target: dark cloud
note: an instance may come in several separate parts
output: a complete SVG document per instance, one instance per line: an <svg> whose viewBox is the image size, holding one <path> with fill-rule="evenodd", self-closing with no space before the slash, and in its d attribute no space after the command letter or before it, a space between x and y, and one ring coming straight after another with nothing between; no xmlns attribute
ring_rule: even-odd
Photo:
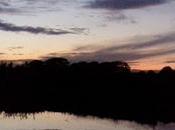
<svg viewBox="0 0 175 130"><path fill-rule="evenodd" d="M96 0L89 2L87 6L87 7L91 8L104 9L116 10L131 9L141 8L149 6L157 5L162 4L167 2L169 0Z"/></svg>
<svg viewBox="0 0 175 130"><path fill-rule="evenodd" d="M0 30L4 31L17 32L25 32L35 34L39 34L54 35L70 34L77 34L84 33L82 32L86 29L79 28L75 29L74 27L74 29L70 28L69 30L57 29L49 28L39 27L23 26L19 26L9 23L5 23L7 22L0 21Z"/></svg>

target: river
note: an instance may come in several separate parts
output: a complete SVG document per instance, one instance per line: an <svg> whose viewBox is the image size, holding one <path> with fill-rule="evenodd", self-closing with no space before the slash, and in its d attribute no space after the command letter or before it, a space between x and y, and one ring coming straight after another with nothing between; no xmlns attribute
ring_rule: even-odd
<svg viewBox="0 0 175 130"><path fill-rule="evenodd" d="M127 121L116 121L108 119L102 119L95 117L81 117L73 115L60 113L47 112L43 112L43 113L32 114L26 115L17 115L9 116L4 113L1 113L0 118L0 130L174 130L175 128L175 123L171 123L167 124L160 123L155 127L154 127L147 125L139 124L135 122Z"/></svg>

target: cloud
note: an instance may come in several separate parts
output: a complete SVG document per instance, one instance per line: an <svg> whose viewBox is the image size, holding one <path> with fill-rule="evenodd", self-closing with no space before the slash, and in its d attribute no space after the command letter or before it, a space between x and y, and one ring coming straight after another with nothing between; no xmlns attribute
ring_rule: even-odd
<svg viewBox="0 0 175 130"><path fill-rule="evenodd" d="M71 28L68 30L58 29L48 28L40 27L24 26L18 26L14 24L3 22L1 19L0 22L0 30L4 31L15 32L25 32L35 34L39 34L54 35L70 34L78 34L83 33L85 29L81 28Z"/></svg>
<svg viewBox="0 0 175 130"><path fill-rule="evenodd" d="M18 14L22 13L18 10L14 8L6 8L0 7L0 13L3 14L1 13L6 14L17 14L18 12Z"/></svg>
<svg viewBox="0 0 175 130"><path fill-rule="evenodd" d="M158 5L168 2L168 0L96 0L88 2L88 5L86 7L98 9L102 9L117 10L130 9L134 9L146 7L156 5Z"/></svg>
<svg viewBox="0 0 175 130"><path fill-rule="evenodd" d="M7 53L0 52L0 55L5 55Z"/></svg>
<svg viewBox="0 0 175 130"><path fill-rule="evenodd" d="M87 33L89 33L89 29L88 28L84 28L74 27L69 29L77 33L89 34Z"/></svg>
<svg viewBox="0 0 175 130"><path fill-rule="evenodd" d="M175 60L167 60L169 61L165 61L164 63L173 64L175 63Z"/></svg>
<svg viewBox="0 0 175 130"><path fill-rule="evenodd" d="M0 5L6 6L10 6L9 5L8 1L4 2L6 1L0 1Z"/></svg>
<svg viewBox="0 0 175 130"><path fill-rule="evenodd" d="M141 49L146 49L148 48L157 46L158 47L164 45L170 45L174 43L175 41L175 32L168 32L168 33L156 35L146 36L135 36L134 38L130 39L129 43L122 45L116 45L108 48L108 50L113 51L124 51L128 50L130 51L134 50L133 51ZM76 48L75 51L76 51L93 50L97 48L101 48L99 46L95 46L91 45L89 46L81 46ZM114 44L116 44L115 42Z"/></svg>
<svg viewBox="0 0 175 130"><path fill-rule="evenodd" d="M119 13L113 12L108 12L104 14L103 14L106 20L111 21L116 21L121 22L125 21L125 24L128 23L134 24L138 22L137 21L131 17L129 16L128 16L122 12L117 12Z"/></svg>
<svg viewBox="0 0 175 130"><path fill-rule="evenodd" d="M110 49L107 48L105 49L92 52L79 52L61 53L51 53L45 56L40 57L43 58L60 57L65 57L72 61L101 61L99 62L108 61L125 61L129 62L138 60L152 57L161 56L170 54L175 53L175 49L171 49L167 50L166 49L162 51L155 51L149 52L151 51L139 52L133 52L135 51L127 52L111 52Z"/></svg>
<svg viewBox="0 0 175 130"><path fill-rule="evenodd" d="M76 6L78 7L84 3L86 3L85 1L79 0L1 0L0 3L0 13L9 14L28 14L36 15L36 13L39 14L45 12L52 12L66 10L69 8L73 8L71 7Z"/></svg>
<svg viewBox="0 0 175 130"><path fill-rule="evenodd" d="M0 14L17 14L21 13L21 10L12 4L14 2L10 1L0 1Z"/></svg>
<svg viewBox="0 0 175 130"><path fill-rule="evenodd" d="M127 44L114 47L109 48L112 50L110 51L115 50L124 50L122 49L129 50L133 50L147 48L151 47L164 45L167 44L173 44L171 43L175 42L175 32L170 32L168 33L159 35L147 36L142 36L138 39L142 38L142 41L137 41L137 37L136 40L134 43L129 43ZM150 39L152 40L147 40Z"/></svg>
<svg viewBox="0 0 175 130"><path fill-rule="evenodd" d="M59 9L58 6L59 4L57 3L62 3L68 0L8 0L6 1L0 1L0 13L3 14L16 14L31 13L31 12L36 13L38 10L38 12L45 11L57 10Z"/></svg>
<svg viewBox="0 0 175 130"><path fill-rule="evenodd" d="M148 38L148 37L149 36L141 37L144 39L141 41L139 40L134 42L134 43L131 42L127 44L123 45L115 45L108 47L102 48L104 47L92 45L79 47L76 48L69 53L51 53L45 56L46 57L51 57L60 56L68 58L73 61L79 61L83 60L90 61L96 60L97 61L112 61L116 60L127 61L134 61L142 59L150 58L154 57L158 57L166 55L174 54L175 52L175 46L172 46L175 41L175 32L173 32L169 33L160 35L150 36L151 38L148 39L152 39L150 40L144 40ZM171 45L171 47L164 48L166 47L162 46L164 47L160 47L163 45L167 45L167 46ZM150 47L154 47L154 49L150 49Z"/></svg>
<svg viewBox="0 0 175 130"><path fill-rule="evenodd" d="M20 56L25 55L22 53L14 53L11 55Z"/></svg>
<svg viewBox="0 0 175 130"><path fill-rule="evenodd" d="M24 49L24 47L22 46L14 46L12 47L8 47L8 50L11 51Z"/></svg>

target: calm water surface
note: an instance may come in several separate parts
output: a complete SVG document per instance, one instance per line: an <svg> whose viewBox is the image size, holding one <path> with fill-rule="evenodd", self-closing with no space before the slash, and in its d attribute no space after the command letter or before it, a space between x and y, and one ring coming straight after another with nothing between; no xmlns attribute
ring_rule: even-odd
<svg viewBox="0 0 175 130"><path fill-rule="evenodd" d="M137 124L136 122L122 121L114 121L106 119L101 119L93 117L80 117L68 114L46 112L45 112L44 113L40 113L33 115L28 115L27 118L19 116L13 116L7 117L3 112L0 116L0 130L175 130L175 124L173 123L167 124L163 124L159 123L155 128L150 127L152 126Z"/></svg>

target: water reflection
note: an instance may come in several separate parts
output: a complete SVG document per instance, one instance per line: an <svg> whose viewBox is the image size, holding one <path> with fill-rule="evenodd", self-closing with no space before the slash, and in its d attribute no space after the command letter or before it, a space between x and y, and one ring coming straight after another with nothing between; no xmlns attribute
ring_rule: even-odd
<svg viewBox="0 0 175 130"><path fill-rule="evenodd" d="M124 121L115 121L90 117L78 117L73 115L67 114L58 113L44 112L45 113L40 113L33 115L27 115L27 119L26 117L25 119L26 115L20 116L8 116L4 113L3 112L0 116L0 130L173 130L175 129L175 125L174 123L168 124L167 125L159 123L155 128L151 127L152 126L138 124L134 122Z"/></svg>

